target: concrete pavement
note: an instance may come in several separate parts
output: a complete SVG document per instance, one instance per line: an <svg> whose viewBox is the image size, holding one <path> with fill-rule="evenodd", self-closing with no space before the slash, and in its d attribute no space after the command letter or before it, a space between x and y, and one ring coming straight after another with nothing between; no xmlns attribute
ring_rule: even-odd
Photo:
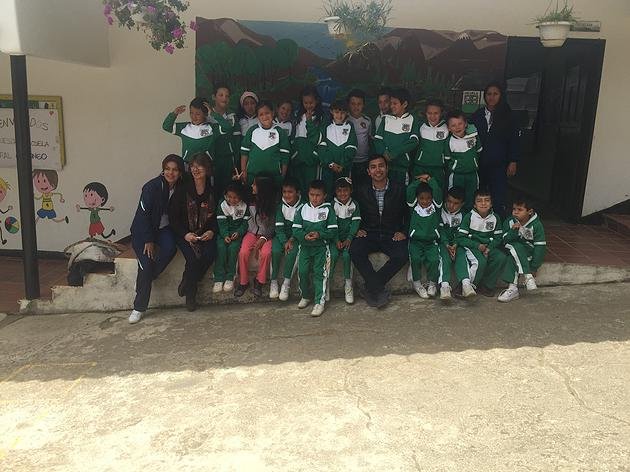
<svg viewBox="0 0 630 472"><path fill-rule="evenodd" d="M630 284L546 288L513 304L502 305L489 298L447 306L399 295L385 311L370 310L361 300L351 308L336 300L320 319L311 319L292 305L264 304L206 307L191 315L180 310L156 310L136 326L126 323L127 312L18 317L10 316L0 322L0 470L23 471L187 470L240 471L473 471L630 470Z"/></svg>

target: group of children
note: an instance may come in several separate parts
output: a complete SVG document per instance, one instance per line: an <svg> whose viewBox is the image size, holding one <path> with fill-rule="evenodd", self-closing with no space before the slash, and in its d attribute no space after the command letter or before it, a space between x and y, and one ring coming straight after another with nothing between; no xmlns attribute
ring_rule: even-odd
<svg viewBox="0 0 630 472"><path fill-rule="evenodd" d="M328 294L328 278L339 258L343 259L346 302L354 303L349 247L360 226L360 208L352 198L352 186L368 181L368 161L379 156L386 160L389 180L407 185L407 199L411 214L409 233L410 280L420 298L434 297L451 298L451 270L454 265L458 287L456 293L468 298L476 294L493 295L499 275L509 286L497 298L504 302L518 298L517 277L523 273L527 290L536 289L535 275L543 260L545 251L544 230L528 199L519 197L514 203L512 215L503 225L493 210L489 193L478 189L478 165L482 146L476 130L461 111L450 112L444 120L444 105L438 100L427 100L422 120L408 112L410 97L406 89L383 89L378 92L379 115L373 121L363 113L366 96L361 90L352 90L345 101L335 101L330 107L330 116L326 118L316 88L304 87L296 114L290 101L280 102L276 108L252 92L242 93L238 116L228 111L230 88L222 84L215 89L212 106L204 98L195 98L190 104L190 122L176 123L176 117L186 109L181 105L166 117L162 128L181 137L184 162L199 153L206 153L213 161L213 183L219 205L218 259L215 264L214 292L226 291L241 296L249 285L248 263L251 252L258 254L259 269L251 290L259 296L271 270L270 297L288 300L292 276L297 270L302 298L298 306L302 309L314 301L313 316L321 316ZM274 188L281 188L281 201L276 205ZM427 283L421 283L421 269L424 265ZM238 285L233 283L238 268ZM282 275L279 269L284 257Z"/></svg>

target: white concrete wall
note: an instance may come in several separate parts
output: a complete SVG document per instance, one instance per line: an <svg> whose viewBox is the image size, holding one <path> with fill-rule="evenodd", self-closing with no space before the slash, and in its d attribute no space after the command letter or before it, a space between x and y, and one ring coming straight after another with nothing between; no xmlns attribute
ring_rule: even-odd
<svg viewBox="0 0 630 472"><path fill-rule="evenodd" d="M161 157L180 149L178 140L161 131L161 123L166 113L179 104L187 104L194 93L194 37L190 35L187 48L171 55L151 50L141 32L109 28L110 67L106 69L33 58L28 59L30 93L63 96L66 137L67 165L60 173L60 190L64 192L65 204L56 204L57 212L70 215L70 224L39 222L39 248L49 250L61 250L66 244L87 236L88 218L86 213L77 214L73 204L81 202L83 185L92 180L104 182L110 192L110 202L115 208L114 213L102 213L105 228L115 227L119 236L127 234L142 183L159 172ZM605 0L595 3L583 0L575 2L578 15L585 19L599 19L603 22L602 33L574 35L575 37L606 38L606 53L584 213L588 214L629 198L630 166L622 139L626 131L625 120L630 101L627 85L630 81L630 63L627 59L627 41L630 37L630 3L625 0ZM475 0L466 3L466 8L453 8L461 3L439 0L394 0L392 26L461 30L466 29L494 29L506 35L533 36L537 33L530 20L547 7L548 0L516 1ZM237 0L220 4L203 0L193 0L186 16L187 20L197 16L209 18L226 17L256 20L317 21L324 15L319 2L302 2L298 7L279 0L260 2ZM8 204L17 205L15 170L0 169L0 177L7 179L14 187L5 201L0 203L0 209L5 210ZM0 93L10 93L9 56L0 55ZM20 248L19 234L8 236L9 243L1 248ZM102 16L99 2L95 2L98 14Z"/></svg>

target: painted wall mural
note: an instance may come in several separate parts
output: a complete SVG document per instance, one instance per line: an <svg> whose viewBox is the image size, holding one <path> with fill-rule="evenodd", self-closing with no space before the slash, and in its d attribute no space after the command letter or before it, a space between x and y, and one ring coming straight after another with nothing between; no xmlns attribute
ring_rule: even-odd
<svg viewBox="0 0 630 472"><path fill-rule="evenodd" d="M113 206L106 207L104 206L107 202L109 198L109 194L105 185L99 182L91 182L86 184L83 190L83 201L85 206L81 206L78 202L75 207L77 212L85 211L89 211L89 223L88 232L90 239L100 235L103 239L108 239L112 236L117 234L114 228L109 233L105 234L105 227L98 212L105 211L113 212L115 210Z"/></svg>
<svg viewBox="0 0 630 472"><path fill-rule="evenodd" d="M15 216L9 215L4 220L4 230L10 235L16 234L20 229L19 220ZM4 201L12 187L7 181L0 177L0 204ZM2 224L0 224L0 241L1 245L5 245L8 241L3 232ZM0 206L0 214L5 215L14 209L13 205L8 205L4 211L1 205Z"/></svg>
<svg viewBox="0 0 630 472"><path fill-rule="evenodd" d="M55 205L54 201L57 196L59 203L63 204L65 201L61 192L57 191L59 183L59 177L57 171L45 169L38 169L33 171L32 176L35 194L34 196L35 200L41 201L41 207L36 212L36 224L43 220L49 220L58 223L64 222L68 225L69 221L68 216L60 216L55 209Z"/></svg>
<svg viewBox="0 0 630 472"><path fill-rule="evenodd" d="M301 88L307 84L315 83L324 103L330 103L337 97L343 97L352 87L362 88L372 99L367 102L367 112L376 113L375 92L382 85L403 86L409 89L414 101L412 108L419 109L426 97L440 98L452 106L462 107L464 98L469 106L472 95L463 92L482 90L485 84L491 80L503 78L507 43L507 37L493 31L467 30L463 32L424 29L396 28L386 30L382 37L361 45L354 45L328 34L326 24L197 18L196 55L196 91L198 96L210 97L214 83L225 82L232 86L232 100L236 100L244 90L254 90L261 96L276 102L282 99L296 99Z"/></svg>

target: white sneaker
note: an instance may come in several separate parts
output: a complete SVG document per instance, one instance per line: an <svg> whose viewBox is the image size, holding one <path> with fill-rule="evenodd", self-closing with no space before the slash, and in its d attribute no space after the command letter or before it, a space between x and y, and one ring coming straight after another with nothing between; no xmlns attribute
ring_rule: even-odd
<svg viewBox="0 0 630 472"><path fill-rule="evenodd" d="M436 296L437 292L437 287L435 282L430 281L428 284L427 291L428 296L432 298Z"/></svg>
<svg viewBox="0 0 630 472"><path fill-rule="evenodd" d="M133 310L130 315L128 320L130 324L134 324L140 321L143 316L144 313L136 310Z"/></svg>
<svg viewBox="0 0 630 472"><path fill-rule="evenodd" d="M345 299L346 303L350 304L354 304L354 300L353 285L352 280L346 280L345 283Z"/></svg>
<svg viewBox="0 0 630 472"><path fill-rule="evenodd" d="M427 299L429 298L427 291L421 283L420 281L413 281L412 284L414 290L418 295L420 298Z"/></svg>
<svg viewBox="0 0 630 472"><path fill-rule="evenodd" d="M303 298L301 298L297 306L300 309L306 308L311 302L311 300Z"/></svg>
<svg viewBox="0 0 630 472"><path fill-rule="evenodd" d="M324 311L325 307L325 305L323 304L315 304L311 312L311 316L314 317L318 317L322 315Z"/></svg>
<svg viewBox="0 0 630 472"><path fill-rule="evenodd" d="M538 289L535 279L532 274L525 274L525 283L526 289L529 291L533 291Z"/></svg>
<svg viewBox="0 0 630 472"><path fill-rule="evenodd" d="M286 301L289 299L290 291L290 283L285 280L282 284L280 290L279 296L278 297L280 301Z"/></svg>
<svg viewBox="0 0 630 472"><path fill-rule="evenodd" d="M269 297L271 299L276 299L279 297L279 293L278 284L277 280L273 280L270 282Z"/></svg>
<svg viewBox="0 0 630 472"><path fill-rule="evenodd" d="M224 283L222 282L215 282L213 286L212 292L214 293L218 293L222 292L224 287Z"/></svg>
<svg viewBox="0 0 630 472"><path fill-rule="evenodd" d="M228 280L224 282L223 289L224 292L232 292L234 289L234 283L232 280Z"/></svg>
<svg viewBox="0 0 630 472"><path fill-rule="evenodd" d="M506 303L517 299L520 298L519 292L517 287L508 287L507 289L503 290L497 299L499 302L503 302Z"/></svg>
<svg viewBox="0 0 630 472"><path fill-rule="evenodd" d="M440 299L443 300L447 300L451 299L451 289L450 285L442 285L440 289Z"/></svg>
<svg viewBox="0 0 630 472"><path fill-rule="evenodd" d="M464 298L469 298L475 296L476 296L476 292L474 288L470 282L464 281L462 283L462 294Z"/></svg>

